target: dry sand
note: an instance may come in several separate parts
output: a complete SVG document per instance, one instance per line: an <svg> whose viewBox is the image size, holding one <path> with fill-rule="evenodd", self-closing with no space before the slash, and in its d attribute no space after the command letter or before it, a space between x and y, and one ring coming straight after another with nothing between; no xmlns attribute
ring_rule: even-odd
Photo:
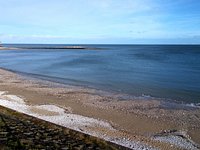
<svg viewBox="0 0 200 150"><path fill-rule="evenodd" d="M118 100L118 95L106 96L100 91L93 89L89 89L81 87L63 85L47 81L35 80L4 70L0 69L0 104L30 115L65 126L66 127L75 129L88 134L94 135L119 144L124 145L130 148L141 149L145 148L149 149L153 148L164 149L198 149L200 142L200 108L180 109L165 109L161 107L161 101L157 100L145 100L138 99L122 101Z"/></svg>

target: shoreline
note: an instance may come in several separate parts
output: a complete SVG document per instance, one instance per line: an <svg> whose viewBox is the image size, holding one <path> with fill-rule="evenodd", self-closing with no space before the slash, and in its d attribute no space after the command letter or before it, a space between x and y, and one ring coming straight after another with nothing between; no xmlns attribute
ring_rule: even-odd
<svg viewBox="0 0 200 150"><path fill-rule="evenodd" d="M119 92L109 89L104 90L97 87L93 86L82 85L78 83L76 84L68 82L63 83L60 81L58 80L64 80L64 78L54 77L49 76L29 73L17 71L11 69L7 69L2 67L0 67L0 70L3 70L17 74L21 76L26 80L35 80L37 83L37 80L41 82L41 84L45 82L42 81L48 81L46 82L52 83L58 87L69 88L67 87L74 88L83 88L88 90L92 90L96 91L96 94L100 94L100 96L104 96L111 97L120 101L141 100L149 101L154 100L158 101L161 103L160 107L166 109L199 109L200 107L200 103L198 102L192 102L188 103L184 101L174 99L166 98L155 97L147 95L136 96L131 94Z"/></svg>
<svg viewBox="0 0 200 150"><path fill-rule="evenodd" d="M0 91L8 91L9 94L18 96L23 97L24 101L27 106L37 105L38 106L45 105L47 106L52 105L56 106L60 108L70 108L71 112L68 113L105 121L110 124L120 138L125 138L125 141L117 143L119 144L123 144L129 141L129 142L140 141L142 146L142 144L157 148L170 147L169 142L161 142L153 139L153 137L159 133L167 132L173 130L177 132L184 131L184 135L185 134L198 144L200 143L199 138L200 132L199 128L200 122L198 118L200 118L200 109L192 110L172 110L160 108L160 102L156 100L152 100L150 101L146 100L120 101L114 98L98 95L96 91L91 89L80 88L72 86L64 87L64 88L48 85L54 85L59 83L53 83L49 81L40 82L40 81L29 80L25 80L25 78L14 73L4 70L0 69ZM94 127L89 128L91 129L85 129L92 131L99 136L97 133L102 133L106 134L103 138L105 139L110 136L115 137L110 129L106 130L101 127L100 128ZM41 110L37 109L37 113L41 113ZM162 135L159 140L163 139ZM175 142L174 146L178 147Z"/></svg>
<svg viewBox="0 0 200 150"><path fill-rule="evenodd" d="M94 52L80 51L81 55L75 55L79 53L79 51L67 50L60 51L54 56L54 54L58 52L55 50L31 50L25 50L19 51L19 55L16 58L8 57L9 61L6 62L7 58L4 58L4 55L10 56L13 53L18 53L14 50L12 53L8 51L4 51L2 54L2 64L6 69L6 66L14 70L17 66L19 70L24 71L25 74L29 72L31 76L36 76L36 78L42 78L62 83L101 89L101 90L115 92L115 94L126 94L122 96L122 100L129 99L129 96L137 99L141 98L150 99L167 100L168 102L184 104L194 106L196 102L198 108L199 95L198 91L198 82L194 82L193 86L189 80L198 80L195 75L198 75L198 71L194 68L194 72L189 72L190 68L187 68L187 76L191 76L191 78L180 79L178 76L182 76L181 74L165 70L162 71L167 71L164 75L161 71L154 71L158 69L162 70L159 66L154 68L144 69L144 79L139 76L141 67L135 70L130 68L140 66L143 68L144 63L159 63L159 59L155 62L151 56L146 58L141 57L142 56L150 55L142 52L140 56L140 51L131 46L130 48L134 50L128 51L129 47L125 47L120 48L115 52L115 46L105 47L96 45L97 48L105 49L106 50L98 53ZM61 47L66 45L30 45L5 45L3 46L12 47L53 47L57 46ZM126 55L129 55L135 59L146 62L134 66L134 61L124 59ZM108 55L112 58L118 58L113 60L120 64L120 60L122 59L122 65L115 66L117 69L112 68L112 63L106 55ZM35 63L30 64L32 69L24 68L23 63L17 63L23 61L29 64L29 60L35 59ZM114 53L120 53L122 48L124 49L123 55L114 55ZM165 61L165 65L170 66L170 62ZM175 71L180 69L172 66L171 66ZM25 57L21 58L20 54L26 54ZM92 45L82 45L86 47L92 47ZM98 72L98 67L102 68L102 71ZM170 79L172 73L174 75L174 79ZM166 51L161 51L160 55L162 55ZM39 63L43 59L48 61ZM85 75L81 76L82 69ZM31 57L32 52L36 56ZM47 53L49 59L45 59ZM124 79L123 75L129 75ZM70 72L65 75L66 70ZM127 69L131 71L126 73ZM160 78L154 81L154 78ZM60 58L55 60L54 57ZM117 77L120 73L122 76ZM109 54L113 53L113 57ZM66 65L70 65L66 69ZM69 58L68 55L72 55ZM170 57L165 59L171 59ZM61 67L59 70L58 66ZM180 58L176 58L175 60Z"/></svg>

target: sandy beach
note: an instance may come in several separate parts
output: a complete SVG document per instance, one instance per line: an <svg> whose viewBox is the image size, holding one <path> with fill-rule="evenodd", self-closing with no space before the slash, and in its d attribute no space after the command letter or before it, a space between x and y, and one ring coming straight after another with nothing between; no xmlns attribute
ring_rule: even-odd
<svg viewBox="0 0 200 150"><path fill-rule="evenodd" d="M200 150L200 18L200 0L125 0L76 0L46 1L22 0L18 1L0 0L0 126L0 149L45 149L52 150L56 149L67 150L108 150L112 149L127 150Z"/></svg>
<svg viewBox="0 0 200 150"><path fill-rule="evenodd" d="M55 83L32 78L14 73L6 70L0 69L0 105L50 122L88 134L125 146L134 149L198 149L200 142L200 108L191 106L175 109L165 108L163 102L158 100L133 99L127 100L119 100L117 95L101 94L104 92L98 90Z"/></svg>

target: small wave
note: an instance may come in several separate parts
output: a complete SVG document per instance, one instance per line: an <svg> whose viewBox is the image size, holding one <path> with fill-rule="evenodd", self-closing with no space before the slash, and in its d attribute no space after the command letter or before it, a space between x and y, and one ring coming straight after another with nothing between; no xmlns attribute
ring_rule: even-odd
<svg viewBox="0 0 200 150"><path fill-rule="evenodd" d="M142 96L133 96L135 100L136 99L147 100L157 99L155 100L160 100L160 98L157 98L150 95L144 94L140 95Z"/></svg>
<svg viewBox="0 0 200 150"><path fill-rule="evenodd" d="M200 103L195 103L197 104L193 103L189 103L191 104L186 104L186 106L196 108L200 108Z"/></svg>
<svg viewBox="0 0 200 150"><path fill-rule="evenodd" d="M199 109L200 107L200 103L182 103L173 101L169 101L165 100L166 101L161 101L161 103L160 108L171 109L184 109L184 110Z"/></svg>

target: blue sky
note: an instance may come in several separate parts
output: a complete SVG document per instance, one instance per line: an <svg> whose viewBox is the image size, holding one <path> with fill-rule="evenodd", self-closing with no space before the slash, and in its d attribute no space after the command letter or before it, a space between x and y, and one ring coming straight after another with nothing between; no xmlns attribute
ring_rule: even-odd
<svg viewBox="0 0 200 150"><path fill-rule="evenodd" d="M0 0L0 40L4 43L58 43L71 44L75 43L86 44L90 43L95 44L103 43L108 44L155 44L174 44L178 43L187 44L200 44L200 0Z"/></svg>

